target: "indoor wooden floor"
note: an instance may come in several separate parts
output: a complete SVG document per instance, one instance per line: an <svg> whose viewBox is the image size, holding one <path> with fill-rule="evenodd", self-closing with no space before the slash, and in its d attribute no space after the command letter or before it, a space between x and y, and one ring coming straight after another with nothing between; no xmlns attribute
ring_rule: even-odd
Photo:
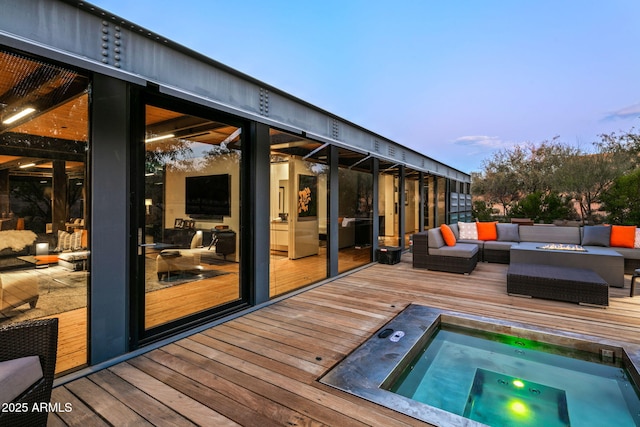
<svg viewBox="0 0 640 427"><path fill-rule="evenodd" d="M586 334L640 343L640 295L634 298L628 297L630 276L626 276L626 289L610 288L610 307L604 309L546 300L511 297L506 294L506 265L480 263L474 272L469 276L411 269L411 254L404 254L401 263L392 266L377 264L301 293L207 330L54 389L52 402L72 403L73 411L50 414L49 425L115 425L201 425L205 426L238 425L259 426L280 425L384 426L425 425L416 420L319 383L316 380L409 304L415 303Z"/></svg>
<svg viewBox="0 0 640 427"><path fill-rule="evenodd" d="M238 263L226 263L211 267L229 274L207 279L199 280L146 293L145 310L146 327L157 326L172 320L232 301L239 298ZM308 257L290 261L287 257L274 257L271 261L271 297L283 294L326 278L326 252L322 247L322 253L317 256ZM56 373L62 373L86 364L87 356L86 338L87 334L86 307L52 316L59 318L59 340ZM340 250L339 269L342 272L367 264L370 260L370 248L361 249L347 248Z"/></svg>

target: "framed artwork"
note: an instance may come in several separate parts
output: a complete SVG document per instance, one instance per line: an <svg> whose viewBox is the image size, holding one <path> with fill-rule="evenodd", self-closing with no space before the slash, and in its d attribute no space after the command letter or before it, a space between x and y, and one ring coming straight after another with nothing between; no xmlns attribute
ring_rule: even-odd
<svg viewBox="0 0 640 427"><path fill-rule="evenodd" d="M184 224L184 220L181 218L176 218L174 222L174 228L183 228Z"/></svg>
<svg viewBox="0 0 640 427"><path fill-rule="evenodd" d="M195 227L195 220L184 220L183 223L183 228L188 229L194 229Z"/></svg>
<svg viewBox="0 0 640 427"><path fill-rule="evenodd" d="M299 220L311 220L317 218L317 176L311 175L299 175L298 180L298 206L297 211Z"/></svg>

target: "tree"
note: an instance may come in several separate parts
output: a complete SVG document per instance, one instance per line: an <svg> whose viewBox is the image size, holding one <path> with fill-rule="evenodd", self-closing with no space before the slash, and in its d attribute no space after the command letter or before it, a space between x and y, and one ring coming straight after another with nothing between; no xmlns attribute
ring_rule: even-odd
<svg viewBox="0 0 640 427"><path fill-rule="evenodd" d="M602 194L602 209L608 212L607 221L617 224L630 225L636 225L640 224L640 170L638 168L631 172L615 179L610 189L606 192Z"/></svg>
<svg viewBox="0 0 640 427"><path fill-rule="evenodd" d="M628 141L629 134L626 134L621 138L612 133L608 135L601 135L601 141L593 144L597 152L591 154L580 151L565 159L556 176L554 186L557 190L570 196L579 204L581 216L584 221L592 222L596 219L595 210L600 201L602 196L612 184L616 178L629 171L633 166L634 158L632 145Z"/></svg>
<svg viewBox="0 0 640 427"><path fill-rule="evenodd" d="M486 202L500 204L503 208L505 216L510 216L511 208L526 195L538 192L542 195L552 191L556 175L562 164L570 157L576 153L576 149L561 144L556 137L549 141L545 141L538 145L530 143L523 146L515 146L509 149L500 150L483 162L483 172L478 176L473 178L472 193L478 196L482 196Z"/></svg>
<svg viewBox="0 0 640 427"><path fill-rule="evenodd" d="M515 205L512 210L512 216L517 217L530 218L536 222L552 223L555 219L575 219L576 215L575 211L571 205L571 201L555 192L544 193L539 190L526 196Z"/></svg>
<svg viewBox="0 0 640 427"><path fill-rule="evenodd" d="M521 186L520 190L525 194L539 192L544 193L552 191L557 178L558 172L567 159L575 155L580 151L577 148L569 146L560 142L557 136L550 141L544 141L538 145L529 143L523 148L516 147L515 152L523 149L523 154L519 154L513 158L514 163L513 167L517 170L520 177Z"/></svg>
<svg viewBox="0 0 640 427"><path fill-rule="evenodd" d="M635 133L635 128L631 128L630 130L621 134L617 134L613 132L609 134L600 134L601 141L595 144L600 147L602 151L620 154L627 157L630 164L630 168L634 168L638 166L640 162L640 134Z"/></svg>
<svg viewBox="0 0 640 427"><path fill-rule="evenodd" d="M481 200L477 200L473 202L472 214L474 219L481 221L489 221L493 219L492 210L491 205L486 203L486 202Z"/></svg>
<svg viewBox="0 0 640 427"><path fill-rule="evenodd" d="M504 215L508 216L510 210L511 204L520 198L520 186L517 173L512 164L512 153L508 150L501 150L493 154L492 158L488 159L483 162L484 170L481 174L473 176L471 192L475 195L482 196L485 202L491 204L500 204L504 210Z"/></svg>
<svg viewBox="0 0 640 427"><path fill-rule="evenodd" d="M592 222L597 219L597 210L604 195L612 185L615 179L640 166L640 136L633 128L627 132L600 135L600 141L594 143L592 150L588 151L562 143L557 137L539 144L528 144L498 151L483 162L483 172L472 178L472 194L488 203L501 204L507 217L515 206L519 209L512 214L535 217L542 214L535 206L542 206L544 197L554 195L568 203L572 198L578 206L583 220ZM525 196L536 194L531 199L524 201Z"/></svg>

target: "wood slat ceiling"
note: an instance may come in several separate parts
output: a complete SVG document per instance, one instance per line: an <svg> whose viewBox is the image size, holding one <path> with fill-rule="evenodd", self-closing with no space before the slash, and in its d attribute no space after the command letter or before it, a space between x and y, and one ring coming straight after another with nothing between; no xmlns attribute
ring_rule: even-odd
<svg viewBox="0 0 640 427"><path fill-rule="evenodd" d="M185 140L212 145L218 145L227 140L238 128L234 126L227 125L217 122L165 109L151 105L147 105L145 113L145 122L147 129L147 138L159 136L166 134L173 134L177 137L164 141L159 141L153 144L153 150L163 150L163 146L169 149L174 144L176 139ZM238 140L237 136L234 141Z"/></svg>
<svg viewBox="0 0 640 427"><path fill-rule="evenodd" d="M42 62L14 53L0 51L0 139L7 148L0 158L0 169L13 169L21 164L44 158L54 158L56 151L67 150L70 144L88 144L88 79L73 71ZM1 122L27 107L36 109L33 113L18 121L8 124ZM75 169L85 167L81 162L70 162L68 168ZM38 169L45 170L47 162L39 161ZM62 144L54 141L68 141ZM31 139L22 136L36 137ZM51 155L46 154L51 149Z"/></svg>

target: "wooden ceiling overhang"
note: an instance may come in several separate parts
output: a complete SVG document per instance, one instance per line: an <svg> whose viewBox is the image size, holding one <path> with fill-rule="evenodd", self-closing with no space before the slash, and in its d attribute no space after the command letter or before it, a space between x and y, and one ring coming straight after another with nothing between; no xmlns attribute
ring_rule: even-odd
<svg viewBox="0 0 640 427"><path fill-rule="evenodd" d="M69 167L80 167L86 156L88 137L88 79L74 71L48 64L17 54L0 50L0 147L3 154L0 158L0 170L8 169L18 173L28 173L19 169L21 165L34 163L33 173L38 173L51 164L51 159L65 160L69 162ZM33 108L33 113L11 123L4 123L8 118L28 107Z"/></svg>

